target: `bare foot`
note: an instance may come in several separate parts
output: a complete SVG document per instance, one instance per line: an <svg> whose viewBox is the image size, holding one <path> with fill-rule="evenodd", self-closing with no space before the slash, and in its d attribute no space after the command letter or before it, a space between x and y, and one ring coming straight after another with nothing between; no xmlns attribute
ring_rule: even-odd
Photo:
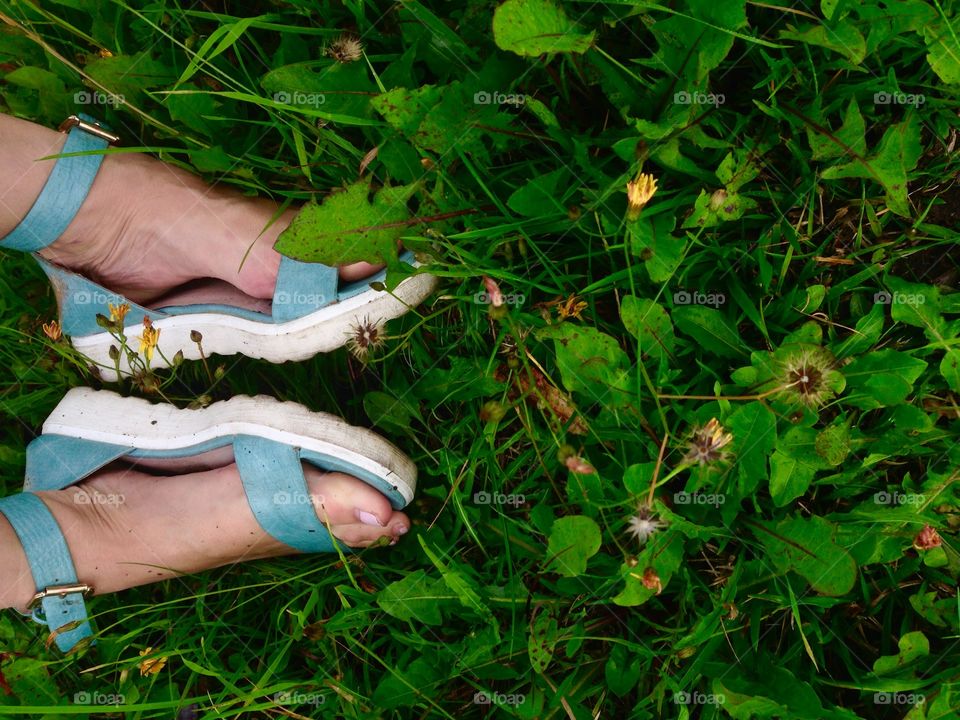
<svg viewBox="0 0 960 720"><path fill-rule="evenodd" d="M85 202L63 236L40 253L43 257L86 276L135 302L147 303L194 279L211 278L230 283L251 299L272 299L281 257L273 248L276 238L297 213L294 208L277 216L279 204L263 198L250 198L227 186L209 186L197 176L144 154L123 154L106 155ZM60 153L67 135L10 116L0 115L0 132L11 155L9 165L17 180L7 189L0 185L0 237L10 231L32 206L55 163L36 159ZM340 277L347 282L365 278L382 268L363 262L340 267Z"/></svg>
<svg viewBox="0 0 960 720"><path fill-rule="evenodd" d="M66 538L80 581L93 586L98 595L248 560L291 554L297 552L266 534L258 524L248 504L235 464L212 470L184 475L159 477L125 469L103 471L77 485L63 490L37 493L53 513ZM356 478L340 473L324 473L310 464L303 465L311 498L320 519L329 526L334 536L351 547L368 547L384 536L395 541L410 528L410 519L402 512L393 510L388 500L376 490ZM0 584L0 606L23 609L36 591L23 550L7 521L0 514L0 545L3 549L4 582Z"/></svg>

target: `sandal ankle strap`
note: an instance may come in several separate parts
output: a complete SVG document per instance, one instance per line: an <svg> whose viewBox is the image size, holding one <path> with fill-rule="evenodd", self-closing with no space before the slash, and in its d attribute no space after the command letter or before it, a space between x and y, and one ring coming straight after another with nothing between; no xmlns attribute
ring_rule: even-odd
<svg viewBox="0 0 960 720"><path fill-rule="evenodd" d="M37 622L49 626L61 651L68 652L82 640L93 635L83 597L93 592L93 588L78 581L74 564L62 531L52 513L37 495L26 492L21 494L0 499L0 514L5 516L16 533L23 547L38 591L28 607L31 611L30 616Z"/></svg>
<svg viewBox="0 0 960 720"><path fill-rule="evenodd" d="M0 241L0 247L27 252L36 252L50 245L60 237L75 217L87 196L101 165L104 156L101 151L120 139L89 115L73 115L61 125L60 130L68 133L68 138L41 193L28 213L18 226ZM99 154L81 155L70 155L71 153L95 152Z"/></svg>

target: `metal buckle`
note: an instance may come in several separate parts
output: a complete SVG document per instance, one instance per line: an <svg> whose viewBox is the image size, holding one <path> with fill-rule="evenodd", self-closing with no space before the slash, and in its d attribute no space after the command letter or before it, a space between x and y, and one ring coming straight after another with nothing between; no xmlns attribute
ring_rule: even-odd
<svg viewBox="0 0 960 720"><path fill-rule="evenodd" d="M62 598L68 594L80 592L85 597L91 595L94 591L94 587L84 584L74 584L72 585L50 586L36 593L30 602L27 606L26 610L33 610L47 597L56 595Z"/></svg>
<svg viewBox="0 0 960 720"><path fill-rule="evenodd" d="M70 115L59 127L59 131L65 133L75 128L79 129L102 139L111 144L117 144L120 140L120 136L111 133L104 129L97 123L90 123L82 119L76 115Z"/></svg>

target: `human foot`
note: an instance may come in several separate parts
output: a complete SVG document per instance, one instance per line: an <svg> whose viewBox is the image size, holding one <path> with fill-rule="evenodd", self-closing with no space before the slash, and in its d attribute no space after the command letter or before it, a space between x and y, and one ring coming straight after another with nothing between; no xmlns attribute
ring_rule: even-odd
<svg viewBox="0 0 960 720"><path fill-rule="evenodd" d="M65 537L80 581L94 587L97 594L111 593L136 586L245 561L291 554L295 551L264 532L250 509L236 464L179 476L159 477L128 469L108 469L64 490L37 493L55 517ZM369 547L385 536L395 543L410 527L410 519L402 512L393 510L385 497L362 481L341 473L325 473L306 463L304 468L310 499L319 518L328 526L334 536L350 547ZM17 580L0 586L0 607L24 608L36 591L25 555L19 547L19 543L7 521L0 514L0 547L4 547L4 576Z"/></svg>
<svg viewBox="0 0 960 720"><path fill-rule="evenodd" d="M209 277L229 283L254 300L272 299L281 258L273 248L276 238L297 213L292 209L278 214L278 204L264 198L247 198L228 186L209 186L193 174L143 154L106 155L86 200L62 237L39 253L44 258L82 274L138 303L145 304L192 280ZM13 151L12 168L27 168L13 188L0 196L0 238L26 214L50 173L55 161L36 162L36 158L60 153L66 135L8 116L0 116L5 144ZM340 268L340 278L346 282L363 279L382 267L358 262Z"/></svg>

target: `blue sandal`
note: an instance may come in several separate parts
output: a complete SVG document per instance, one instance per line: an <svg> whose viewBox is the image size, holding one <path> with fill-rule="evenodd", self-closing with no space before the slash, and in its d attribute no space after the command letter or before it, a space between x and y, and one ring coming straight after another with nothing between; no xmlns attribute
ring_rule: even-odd
<svg viewBox="0 0 960 720"><path fill-rule="evenodd" d="M82 599L94 589L78 580L68 548L56 521L33 491L63 489L78 482L117 459L151 466L208 468L236 462L253 515L269 535L303 553L350 552L350 548L334 540L314 510L301 464L304 460L324 470L343 472L357 477L385 495L396 510L411 502L416 486L416 468L412 461L390 443L369 430L351 426L337 417L264 396L239 396L195 411L86 388L70 390L43 425L43 434L28 445L24 494L0 499L0 512L7 517L24 546L37 588L32 615L36 621L50 625L58 647L66 653L92 634Z"/></svg>
<svg viewBox="0 0 960 720"><path fill-rule="evenodd" d="M32 253L51 281L58 299L62 329L76 347L113 379L116 367L109 350L118 343L113 336L97 323L97 314L110 315L109 306L129 305L123 332L131 338L141 334L144 317L160 332L152 367L166 367L180 350L186 359L201 359L200 348L190 339L192 330L202 333L204 353L241 354L274 362L301 360L342 347L356 328L396 318L423 301L434 289L437 280L424 272L406 278L391 292L370 288L372 282L385 282L386 272L341 287L337 268L282 257L270 315L229 305L201 304L148 308L132 302L98 284L41 258L37 253L59 238L79 211L95 179L107 147L119 138L87 115L70 117L61 127L69 136L42 192L23 221L0 242L0 247ZM405 252L400 259L416 266L412 253Z"/></svg>

